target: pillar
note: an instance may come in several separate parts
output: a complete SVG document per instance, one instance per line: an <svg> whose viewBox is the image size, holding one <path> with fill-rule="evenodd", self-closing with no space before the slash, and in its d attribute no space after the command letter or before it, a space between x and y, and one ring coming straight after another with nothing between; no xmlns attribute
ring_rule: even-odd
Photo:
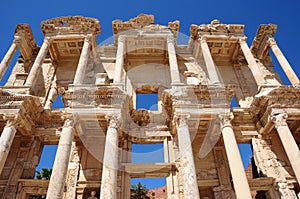
<svg viewBox="0 0 300 199"><path fill-rule="evenodd" d="M180 162L182 169L181 174L182 179L184 196L185 199L200 199L200 195L199 194L197 178L196 174L193 154L192 147L192 143L190 138L190 134L187 122L190 115L186 114L176 114L177 119L177 132L179 149L180 157Z"/></svg>
<svg viewBox="0 0 300 199"><path fill-rule="evenodd" d="M73 136L74 132L74 121L71 119L67 119L64 124L59 142L57 151L51 176L47 193L47 199L59 199L63 198L65 183L67 175L68 165L70 157L72 145Z"/></svg>
<svg viewBox="0 0 300 199"><path fill-rule="evenodd" d="M299 80L296 74L295 73L287 60L278 46L274 38L269 38L268 40L268 44L271 48L276 58L280 64L283 70L287 76L290 81L292 85L299 85Z"/></svg>
<svg viewBox="0 0 300 199"><path fill-rule="evenodd" d="M177 59L174 42L174 36L171 34L167 36L167 47L169 59L170 72L171 76L171 81L172 85L181 84L180 77L180 75L178 67Z"/></svg>
<svg viewBox="0 0 300 199"><path fill-rule="evenodd" d="M14 125L12 121L8 121L2 132L0 139L0 175L4 166L9 152L15 135L16 134L16 130Z"/></svg>
<svg viewBox="0 0 300 199"><path fill-rule="evenodd" d="M115 70L114 75L114 79L113 83L118 84L122 84L122 74L124 62L125 44L125 36L121 35L118 38L118 43L116 59Z"/></svg>
<svg viewBox="0 0 300 199"><path fill-rule="evenodd" d="M286 113L280 113L272 116L272 120L274 123L281 141L282 143L288 158L292 167L298 183L300 183L300 151L288 126L286 121L288 116Z"/></svg>
<svg viewBox="0 0 300 199"><path fill-rule="evenodd" d="M80 57L76 72L74 79L73 85L79 85L83 83L84 78L87 65L89 56L89 51L91 44L91 36L86 36L84 40L84 42Z"/></svg>
<svg viewBox="0 0 300 199"><path fill-rule="evenodd" d="M45 37L44 40L43 44L40 49L38 54L34 62L29 74L25 83L26 86L32 86L35 82L37 78L39 71L48 52L49 46L50 48L51 40L52 40L51 37Z"/></svg>
<svg viewBox="0 0 300 199"><path fill-rule="evenodd" d="M226 113L224 114L220 114L219 116L221 125L221 129L225 147L225 149L227 156L231 173L233 184L235 190L236 198L251 199L251 194L250 189L244 168L238 147L235 137L232 125L230 123L233 118L233 114L231 113Z"/></svg>
<svg viewBox="0 0 300 199"><path fill-rule="evenodd" d="M265 84L265 81L263 73L260 69L260 67L257 63L244 38L243 38L239 40L239 43L243 53L247 61L249 67L258 86Z"/></svg>
<svg viewBox="0 0 300 199"><path fill-rule="evenodd" d="M210 52L207 42L205 38L201 38L200 42L203 56L204 60L206 65L207 71L210 81L211 84L216 84L220 83L220 82L217 70Z"/></svg>
<svg viewBox="0 0 300 199"><path fill-rule="evenodd" d="M119 139L118 130L120 119L120 114L110 114L105 117L109 120L109 125L107 131L105 145L104 154L103 165L101 182L100 199L116 199L117 197L117 182L118 160L118 149Z"/></svg>
<svg viewBox="0 0 300 199"><path fill-rule="evenodd" d="M0 64L0 80L2 79L6 71L10 64L10 63L14 56L16 52L18 47L19 47L20 40L21 38L17 36L15 36L14 40L6 54L2 60Z"/></svg>

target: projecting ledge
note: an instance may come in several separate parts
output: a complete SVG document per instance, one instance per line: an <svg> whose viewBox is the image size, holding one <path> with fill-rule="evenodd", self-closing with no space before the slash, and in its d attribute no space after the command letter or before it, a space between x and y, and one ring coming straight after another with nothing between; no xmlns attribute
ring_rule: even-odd
<svg viewBox="0 0 300 199"><path fill-rule="evenodd" d="M167 177L172 169L175 167L175 164L171 163L123 163L124 168L126 173L129 173L130 177L133 178L152 177L152 178Z"/></svg>

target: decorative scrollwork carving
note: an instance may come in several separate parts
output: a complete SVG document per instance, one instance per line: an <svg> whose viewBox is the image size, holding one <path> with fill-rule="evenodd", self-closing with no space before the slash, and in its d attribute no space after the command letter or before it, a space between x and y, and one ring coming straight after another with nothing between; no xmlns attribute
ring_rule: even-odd
<svg viewBox="0 0 300 199"><path fill-rule="evenodd" d="M110 114L106 114L105 117L108 120L109 124L109 128L114 128L116 129L120 127L121 123L121 113L108 113Z"/></svg>
<svg viewBox="0 0 300 199"><path fill-rule="evenodd" d="M222 130L224 127L232 127L231 122L233 120L234 116L232 112L228 112L226 113L222 113L218 115L219 120L220 120Z"/></svg>
<svg viewBox="0 0 300 199"><path fill-rule="evenodd" d="M275 124L275 128L277 128L283 126L287 126L287 119L288 117L287 113L281 113L279 114L275 114L271 116L271 118L274 124Z"/></svg>

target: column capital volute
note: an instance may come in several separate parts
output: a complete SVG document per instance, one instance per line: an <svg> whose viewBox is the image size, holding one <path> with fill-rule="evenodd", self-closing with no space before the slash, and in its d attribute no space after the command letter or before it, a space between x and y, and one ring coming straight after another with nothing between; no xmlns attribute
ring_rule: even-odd
<svg viewBox="0 0 300 199"><path fill-rule="evenodd" d="M288 126L287 122L288 114L284 112L283 113L273 114L271 114L271 119L275 126L275 128L277 128L283 126Z"/></svg>
<svg viewBox="0 0 300 199"><path fill-rule="evenodd" d="M66 128L73 128L75 124L73 115L64 115L61 117L64 121L64 123L63 127Z"/></svg>
<svg viewBox="0 0 300 199"><path fill-rule="evenodd" d="M275 41L274 37L270 37L267 39L267 43L271 48L273 45L277 45L276 40Z"/></svg>
<svg viewBox="0 0 300 199"><path fill-rule="evenodd" d="M111 128L119 129L118 128L120 127L121 123L121 113L109 113L105 115L105 119L108 121L110 129Z"/></svg>
<svg viewBox="0 0 300 199"><path fill-rule="evenodd" d="M232 112L225 112L227 113L222 113L218 114L218 118L220 122L221 128L223 129L225 127L232 127L231 121L234 119L234 116Z"/></svg>
<svg viewBox="0 0 300 199"><path fill-rule="evenodd" d="M190 118L190 114L188 113L175 113L174 120L176 126L178 127L187 126L188 120Z"/></svg>

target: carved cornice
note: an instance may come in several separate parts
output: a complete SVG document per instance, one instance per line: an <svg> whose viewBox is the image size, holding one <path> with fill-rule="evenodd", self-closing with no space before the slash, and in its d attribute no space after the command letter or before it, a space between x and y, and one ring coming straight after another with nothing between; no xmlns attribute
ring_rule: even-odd
<svg viewBox="0 0 300 199"><path fill-rule="evenodd" d="M14 37L18 36L26 40L27 44L28 43L31 48L36 48L37 46L35 41L34 38L31 28L29 24L18 24L16 27L14 35L16 36Z"/></svg>
<svg viewBox="0 0 300 199"><path fill-rule="evenodd" d="M115 87L101 87L101 89L98 89L94 87L90 87L90 89L87 85L87 87L80 89L74 90L70 89L64 93L63 97L63 101L67 102L67 106L69 107L73 107L88 106L95 107L111 105L123 105L126 99L128 97L117 88Z"/></svg>
<svg viewBox="0 0 300 199"><path fill-rule="evenodd" d="M174 37L177 37L180 25L180 22L176 20L176 21L168 23L168 26L158 25L159 24L154 24L154 15L141 14L136 17L124 22L121 20L115 20L112 22L112 26L113 32L115 35L125 31L136 29L158 30L168 30L168 29L172 31L174 35Z"/></svg>
<svg viewBox="0 0 300 199"><path fill-rule="evenodd" d="M118 34L120 32L132 29L135 29L142 28L149 25L154 24L154 16L152 15L141 14L136 17L128 21L124 22L121 20L114 20L112 23L112 27L114 34Z"/></svg>
<svg viewBox="0 0 300 199"><path fill-rule="evenodd" d="M264 24L259 26L256 36L253 41L252 44L251 48L250 48L253 55L258 58L260 59L264 59L267 56L269 56L269 41L268 43L269 38L273 38L277 30L277 25L273 24Z"/></svg>
<svg viewBox="0 0 300 199"><path fill-rule="evenodd" d="M222 35L233 36L231 35L238 36L244 36L244 25L236 24L221 24L219 20L214 20L209 24L203 24L198 26L193 24L190 27L190 34L192 39L202 38L200 37L203 35Z"/></svg>
<svg viewBox="0 0 300 199"><path fill-rule="evenodd" d="M251 105L250 106L250 110L255 114L263 114L272 108L300 108L300 88L289 86L279 86L275 88L269 88L268 87L269 91L265 91L260 94L256 95Z"/></svg>
<svg viewBox="0 0 300 199"><path fill-rule="evenodd" d="M75 33L92 34L97 35L101 33L101 29L99 20L94 18L90 18L81 16L68 16L64 17L61 17L55 18L48 20L43 21L41 24L41 28L44 34L70 34Z"/></svg>

